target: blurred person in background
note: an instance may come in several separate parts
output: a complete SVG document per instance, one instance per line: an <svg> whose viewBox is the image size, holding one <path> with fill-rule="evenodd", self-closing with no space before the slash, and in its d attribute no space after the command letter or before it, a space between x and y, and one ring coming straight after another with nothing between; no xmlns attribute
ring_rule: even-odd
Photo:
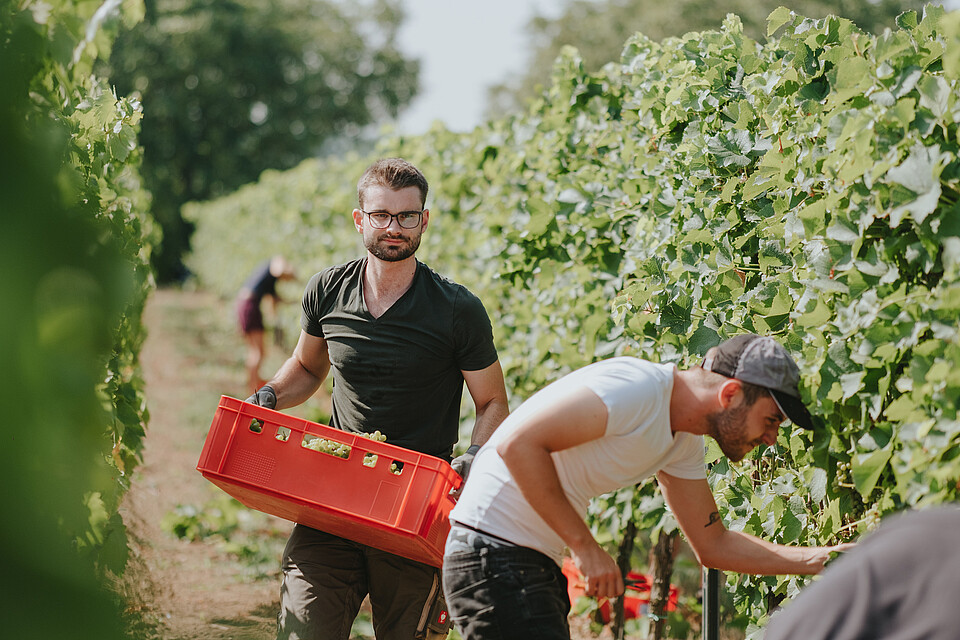
<svg viewBox="0 0 960 640"><path fill-rule="evenodd" d="M311 397L330 373L333 377L331 426L355 433L381 432L389 443L450 461L459 436L460 408L464 382L475 406L476 417L467 451L451 461L451 466L466 479L473 456L508 413L506 392L490 320L481 301L463 286L441 276L414 257L431 215L425 204L429 185L419 169L397 157L373 162L358 182L358 207L352 211L353 222L367 249L364 257L320 271L309 280L304 293L300 337L293 353L271 380L247 400L276 410L297 405ZM346 640L364 598L369 595L377 640L445 639L450 626L444 607L439 569L299 524L294 529L284 549L278 639ZM444 616L430 615L442 609Z"/></svg>
<svg viewBox="0 0 960 640"><path fill-rule="evenodd" d="M295 280L295 274L291 265L283 256L277 255L259 265L242 286L237 297L236 307L239 326L247 347L245 361L247 392L255 390L265 383L258 373L265 355L265 326L262 305L264 299L269 300L271 324L274 330L277 346L282 346L282 328L278 322L277 306L282 301L277 292L277 282L283 280Z"/></svg>

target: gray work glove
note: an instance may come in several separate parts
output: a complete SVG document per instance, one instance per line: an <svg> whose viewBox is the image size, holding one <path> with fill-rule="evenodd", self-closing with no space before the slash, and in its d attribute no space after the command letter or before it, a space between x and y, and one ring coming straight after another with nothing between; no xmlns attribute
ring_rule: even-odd
<svg viewBox="0 0 960 640"><path fill-rule="evenodd" d="M451 467L462 477L465 482L469 473L470 468L477 452L480 448L480 445L474 444L469 446L465 453L455 458L451 462Z"/></svg>
<svg viewBox="0 0 960 640"><path fill-rule="evenodd" d="M268 385L264 385L252 395L246 399L246 402L271 409L275 409L277 404L277 399L274 389Z"/></svg>

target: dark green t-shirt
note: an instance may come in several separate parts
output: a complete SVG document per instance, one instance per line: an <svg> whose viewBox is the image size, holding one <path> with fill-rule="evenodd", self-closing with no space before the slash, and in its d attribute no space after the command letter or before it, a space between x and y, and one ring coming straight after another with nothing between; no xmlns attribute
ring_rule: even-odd
<svg viewBox="0 0 960 640"><path fill-rule="evenodd" d="M378 319L370 314L363 299L362 280L366 262L365 258L329 268L311 277L303 297L302 329L311 335L323 338L327 342L333 379L332 426L351 432L380 432L387 436L387 443L449 459L458 437L459 416L463 385L462 372L484 369L497 361L490 320L480 300L466 288L443 277L419 261L411 288Z"/></svg>

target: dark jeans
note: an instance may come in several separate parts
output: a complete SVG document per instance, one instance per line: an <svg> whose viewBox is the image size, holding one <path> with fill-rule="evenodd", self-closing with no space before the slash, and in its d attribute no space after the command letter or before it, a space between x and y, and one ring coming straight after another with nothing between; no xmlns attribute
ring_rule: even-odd
<svg viewBox="0 0 960 640"><path fill-rule="evenodd" d="M471 549L458 548L445 556L443 566L443 586L452 620L465 640L569 640L570 635L567 617L570 609L566 578L552 559L532 549L516 546L486 544L482 538L471 536Z"/></svg>

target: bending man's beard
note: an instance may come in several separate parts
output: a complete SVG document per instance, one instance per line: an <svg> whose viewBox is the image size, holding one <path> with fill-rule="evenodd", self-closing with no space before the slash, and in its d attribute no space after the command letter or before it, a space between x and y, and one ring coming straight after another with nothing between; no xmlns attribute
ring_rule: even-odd
<svg viewBox="0 0 960 640"><path fill-rule="evenodd" d="M740 405L736 407L731 407L708 415L707 420L710 430L709 435L715 439L723 452L731 461L738 462L758 444L757 440L751 441L746 440L748 406Z"/></svg>

